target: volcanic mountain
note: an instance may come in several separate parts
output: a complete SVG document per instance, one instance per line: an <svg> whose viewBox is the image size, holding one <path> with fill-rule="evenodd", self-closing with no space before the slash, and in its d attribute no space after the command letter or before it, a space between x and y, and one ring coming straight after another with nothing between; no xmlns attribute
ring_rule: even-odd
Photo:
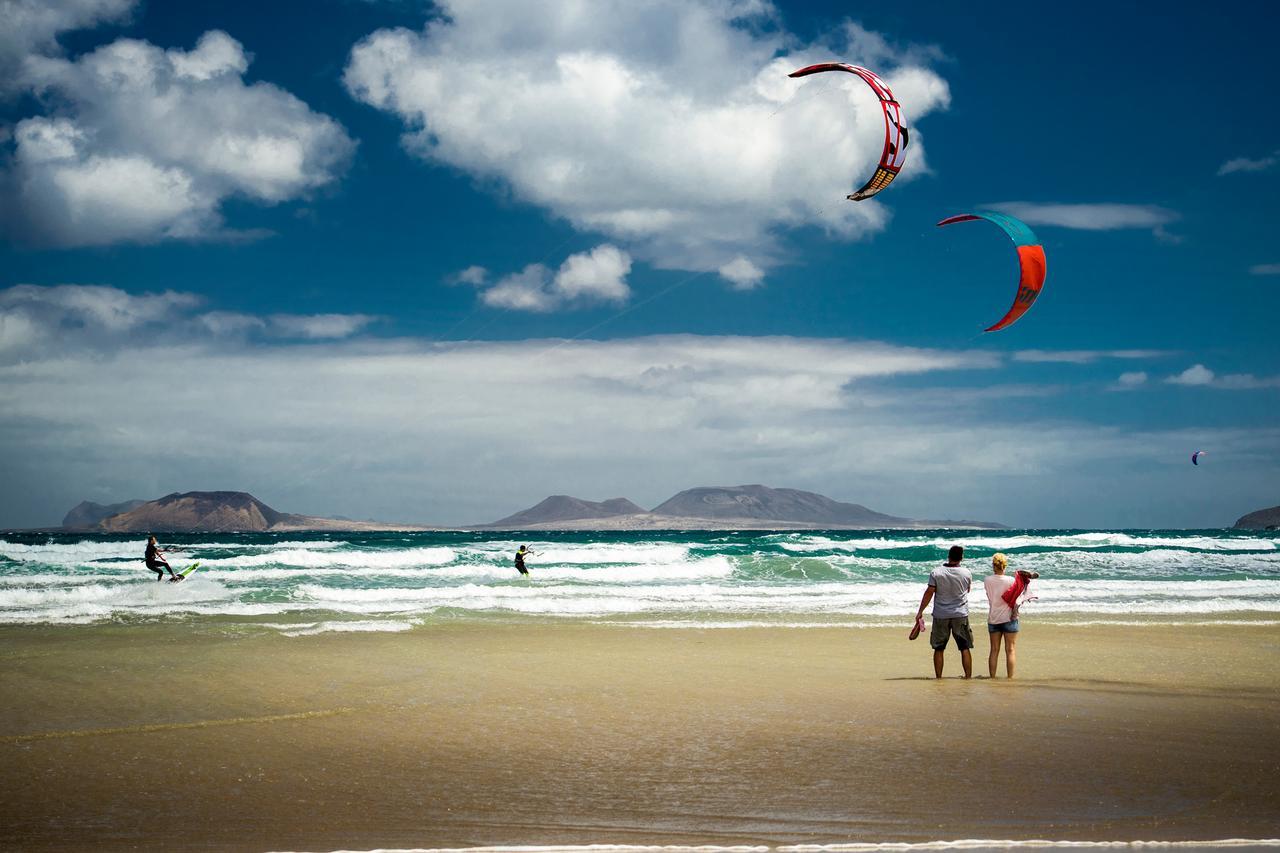
<svg viewBox="0 0 1280 853"><path fill-rule="evenodd" d="M628 500L620 498L598 503L562 495L550 497L535 506L481 527L504 529L589 530L690 529L855 529L951 527L964 528L1001 528L997 523L974 521L924 521L888 515L857 504L840 502L816 493L792 489L778 489L758 484L729 487L699 487L683 491L647 512Z"/></svg>
<svg viewBox="0 0 1280 853"><path fill-rule="evenodd" d="M1280 529L1280 505L1270 508L1258 510L1247 514L1236 521L1233 528L1240 529L1249 529L1272 530Z"/></svg>
<svg viewBox="0 0 1280 853"><path fill-rule="evenodd" d="M231 491L174 493L100 520L94 529L106 532L249 532L327 530L407 530L424 528L407 525L395 525L308 516L278 512L248 493Z"/></svg>

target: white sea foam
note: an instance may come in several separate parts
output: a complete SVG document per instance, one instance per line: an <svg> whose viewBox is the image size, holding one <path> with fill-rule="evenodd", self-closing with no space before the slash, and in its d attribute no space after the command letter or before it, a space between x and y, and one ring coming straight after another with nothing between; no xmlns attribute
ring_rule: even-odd
<svg viewBox="0 0 1280 853"><path fill-rule="evenodd" d="M918 601L921 585L904 583L817 583L800 585L744 586L669 584L602 587L541 583L529 585L492 586L473 584L445 587L350 589L304 584L296 589L297 599L328 609L357 613L398 612L430 612L444 607L468 610L504 610L534 614L568 616L603 616L640 613L797 614L837 614L855 616L901 616ZM1280 581L1253 581L1142 583L1098 581L1073 584L1044 584L1034 589L1039 598L1025 606L1023 614L1170 615L1242 612L1280 612ZM970 600L974 615L985 615L985 597L978 593Z"/></svg>
<svg viewBox="0 0 1280 853"><path fill-rule="evenodd" d="M828 537L799 534L786 534L788 538L777 543L784 549L797 552L851 551L921 548L933 548L944 554L951 545L1005 551L1033 547L1059 549L1096 549L1120 547L1158 547L1202 551L1280 551L1280 544L1273 538L1246 535L1223 538L1193 535L1185 536L1146 536L1123 533L1089 532L1066 535L975 535L969 530L952 537L858 538L839 540Z"/></svg>
<svg viewBox="0 0 1280 853"><path fill-rule="evenodd" d="M453 549L445 547L421 547L395 550L334 550L288 549L231 557L202 560L202 570L213 568L245 568L267 566L281 566L311 568L338 567L352 569L390 569L440 565L452 562L458 557Z"/></svg>
<svg viewBox="0 0 1280 853"><path fill-rule="evenodd" d="M414 626L412 622L388 620L366 620L350 621L335 620L315 623L295 624L277 624L268 626L276 628L285 636L293 637L308 636L325 633L393 633L411 630Z"/></svg>
<svg viewBox="0 0 1280 853"><path fill-rule="evenodd" d="M43 587L23 588L7 588L0 590L0 622L63 622L88 623L123 615L144 616L166 616L182 614L205 615L262 615L280 612L288 607L287 603L275 605L249 602L240 599L245 590L231 590L214 582L190 580L177 584L148 581L140 582L94 583L58 588Z"/></svg>
<svg viewBox="0 0 1280 853"><path fill-rule="evenodd" d="M318 626L329 612L335 624L406 625L435 613L562 617L689 625L867 625L891 623L914 611L927 573L950 540L905 534L864 539L789 532L769 535L691 536L680 541L598 542L591 536L523 539L539 553L530 560L531 578L519 578L510 561L517 542L459 534L331 539L192 543L184 560L201 560L201 569L183 584L156 584L138 560L137 542L69 541L30 545L0 541L0 622L91 622L116 618L297 614ZM1280 554L1273 539L1261 535L1181 536L1177 533L967 534L958 541L1011 550L1011 566L1042 572L1032 589L1038 599L1023 608L1025 618L1076 624L1178 619L1201 625L1280 613ZM970 603L975 620L986 616L981 580L986 560L969 560L976 580ZM1016 552L1018 544L1056 545L1057 550ZM906 559L888 549L925 546Z"/></svg>
<svg viewBox="0 0 1280 853"><path fill-rule="evenodd" d="M518 545L526 545L536 553L533 559L540 564L600 565L623 564L671 564L687 559L691 544L651 543L642 542L632 543L543 543L532 538L513 541L478 543L461 550L463 556L474 555L484 559L506 560L509 564Z"/></svg>

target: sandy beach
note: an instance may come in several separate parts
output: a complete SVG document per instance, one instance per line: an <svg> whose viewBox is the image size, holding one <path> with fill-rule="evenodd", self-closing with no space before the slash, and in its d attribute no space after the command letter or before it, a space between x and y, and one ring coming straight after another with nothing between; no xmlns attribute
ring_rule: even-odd
<svg viewBox="0 0 1280 853"><path fill-rule="evenodd" d="M264 632L242 634L210 624L0 629L1 846L10 849L308 849L589 843L768 844L988 839L1171 840L1273 837L1280 827L1280 678L1276 670L1280 626L1032 626L1023 633L1018 681L931 679L928 647L896 629L660 629L561 623L469 622L391 634L334 634L291 638ZM952 651L949 676L960 673Z"/></svg>

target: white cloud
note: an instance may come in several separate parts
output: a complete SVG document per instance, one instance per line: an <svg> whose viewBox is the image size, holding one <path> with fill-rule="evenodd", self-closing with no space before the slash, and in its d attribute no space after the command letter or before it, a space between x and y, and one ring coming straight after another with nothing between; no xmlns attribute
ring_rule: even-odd
<svg viewBox="0 0 1280 853"><path fill-rule="evenodd" d="M266 321L256 316L237 312L219 311L215 311L201 314L195 320L210 333L217 336L244 334L253 331L262 329L266 327Z"/></svg>
<svg viewBox="0 0 1280 853"><path fill-rule="evenodd" d="M748 290L756 288L762 283L765 273L761 268L744 256L739 256L718 269L718 273L724 278L732 283L736 290Z"/></svg>
<svg viewBox="0 0 1280 853"><path fill-rule="evenodd" d="M30 285L20 285L0 291L0 312L20 311L32 320L43 320L51 329L68 326L86 326L95 332L117 333L130 331L142 325L164 321L199 305L202 300L194 294L170 291L133 295L112 287L85 285L64 285L45 287Z"/></svg>
<svg viewBox="0 0 1280 853"><path fill-rule="evenodd" d="M797 81L786 77L795 67L836 57L873 64L894 88L911 125L950 102L947 83L923 64L932 58L930 51L897 47L851 23L821 42L805 44L776 27L777 15L770 3L727 0L580 3L555 0L512 4L499 0L447 1L422 32L381 29L354 46L343 80L355 98L399 117L406 127L404 145L419 156L507 188L519 199L547 210L581 230L605 234L656 266L714 272L741 256L760 269L779 261L777 235L781 229L815 225L842 239L856 239L883 229L889 216L881 202L846 203L842 196L871 175L883 142L883 117L872 92L853 75L829 74ZM928 171L920 133L915 133L900 184Z"/></svg>
<svg viewBox="0 0 1280 853"><path fill-rule="evenodd" d="M165 346L180 346L211 338L243 338L253 335L310 340L349 338L379 319L365 314L273 315L265 317L239 312L217 310L200 312L204 300L195 294L171 291L131 294L114 287L87 285L38 286L26 284L0 290L0 362L48 358L61 354L94 351L113 352L141 339Z"/></svg>
<svg viewBox="0 0 1280 853"><path fill-rule="evenodd" d="M545 313L564 307L577 307L596 302L625 303L632 293L626 282L632 263L630 255L610 244L602 244L589 251L569 256L555 273L542 264L530 264L519 272L504 277L480 293L482 301L494 307Z"/></svg>
<svg viewBox="0 0 1280 853"><path fill-rule="evenodd" d="M1280 387L1280 376L1272 377L1258 377L1252 374L1233 374L1219 375L1201 364L1196 364L1179 373L1166 379L1167 383L1186 386L1197 386L1231 390L1254 390Z"/></svg>
<svg viewBox="0 0 1280 853"><path fill-rule="evenodd" d="M1169 355L1168 351L1154 350L1046 350L1030 349L1015 352L1013 356L1015 361L1034 363L1056 363L1089 364L1104 359L1146 359L1163 357Z"/></svg>
<svg viewBox="0 0 1280 853"><path fill-rule="evenodd" d="M239 43L224 32L206 31L192 50L166 50L141 40L120 39L74 59L29 54L24 60L21 84L46 104L50 114L22 119L16 126L12 164L0 180L0 201L8 210L1 225L32 242L70 246L227 236L220 209L232 197L270 205L305 196L332 182L345 167L354 145L340 125L271 83L243 81L250 60Z"/></svg>
<svg viewBox="0 0 1280 853"><path fill-rule="evenodd" d="M361 314L328 314L306 315L275 314L269 318L272 331L280 336L306 339L310 340L347 338L357 333L375 321L377 317Z"/></svg>
<svg viewBox="0 0 1280 853"><path fill-rule="evenodd" d="M1217 172L1219 176L1240 172L1255 172L1268 170L1280 161L1280 152L1276 152L1270 155L1255 159L1243 157L1234 158L1224 162Z"/></svg>
<svg viewBox="0 0 1280 853"><path fill-rule="evenodd" d="M554 293L566 300L591 300L620 303L626 301L630 295L630 290L625 280L630 271L632 263L628 254L609 244L602 244L589 252L571 255L562 265L553 282Z"/></svg>
<svg viewBox="0 0 1280 853"><path fill-rule="evenodd" d="M542 264L532 264L527 266L520 272L503 277L494 286L483 291L481 298L486 304L495 307L538 312L550 312L556 305L555 297L547 291L550 284L550 270Z"/></svg>
<svg viewBox="0 0 1280 853"><path fill-rule="evenodd" d="M11 95L21 88L23 66L30 55L57 52L56 38L62 33L126 18L136 4L136 0L0 0L0 96Z"/></svg>
<svg viewBox="0 0 1280 853"><path fill-rule="evenodd" d="M468 284L474 286L480 286L486 284L489 279L489 272L485 267L477 265L472 265L460 271L448 279L446 283L453 284Z"/></svg>
<svg viewBox="0 0 1280 853"><path fill-rule="evenodd" d="M1215 377L1214 372L1201 364L1195 364L1178 374L1167 379L1168 383L1190 386L1208 385L1212 383Z"/></svg>
<svg viewBox="0 0 1280 853"><path fill-rule="evenodd" d="M1117 380L1116 386L1120 389L1132 389L1144 385L1148 380L1148 374L1144 371L1122 372Z"/></svg>
<svg viewBox="0 0 1280 853"><path fill-rule="evenodd" d="M1085 230L1158 229L1177 220L1179 216L1177 212L1158 206L1108 203L1088 204L1062 204L1015 201L985 205L985 207L1012 215L1034 226L1040 225ZM1176 239L1165 233L1166 238Z"/></svg>
<svg viewBox="0 0 1280 853"><path fill-rule="evenodd" d="M928 517L962 514L1016 523L1148 525L1164 515L1157 495L1182 494L1158 474L1190 444L1229 446L1246 471L1206 499L1240 501L1274 485L1276 430L1185 429L1149 434L1093 422L1021 421L999 399L1044 392L1038 387L955 389L946 386L953 371L985 371L996 387L1000 357L990 352L900 347L865 341L677 335L600 341L435 342L369 339L299 343L272 337L216 337L188 317L205 315L177 308L163 327L141 326L105 341L86 327L65 326L53 349L0 364L0 523L45 523L32 506L56 520L93 482L122 496L153 496L217 481L255 493L280 509L423 522L473 522L493 519L552 493L623 494L651 507L680 487L746 481L807 488L895 513ZM1104 502L1096 494L1096 467L1124 473ZM164 389L159 410L140 414L138 399L150 389ZM1092 459L1091 471L1080 472L1081 457Z"/></svg>
<svg viewBox="0 0 1280 853"><path fill-rule="evenodd" d="M1251 275L1265 276L1280 275L1280 263L1271 263L1267 264L1259 264L1251 266L1249 269Z"/></svg>

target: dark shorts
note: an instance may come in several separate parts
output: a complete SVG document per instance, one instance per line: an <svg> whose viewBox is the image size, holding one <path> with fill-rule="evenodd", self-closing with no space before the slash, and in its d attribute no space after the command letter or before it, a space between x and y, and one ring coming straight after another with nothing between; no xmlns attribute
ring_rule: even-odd
<svg viewBox="0 0 1280 853"><path fill-rule="evenodd" d="M146 565L150 570L162 573L166 570L172 571L167 565L157 562L147 562Z"/></svg>
<svg viewBox="0 0 1280 853"><path fill-rule="evenodd" d="M951 636L955 637L957 647L961 650L968 650L973 648L974 642L972 633L967 616L950 618L933 618L930 639L930 644L934 650L944 650L947 646Z"/></svg>

